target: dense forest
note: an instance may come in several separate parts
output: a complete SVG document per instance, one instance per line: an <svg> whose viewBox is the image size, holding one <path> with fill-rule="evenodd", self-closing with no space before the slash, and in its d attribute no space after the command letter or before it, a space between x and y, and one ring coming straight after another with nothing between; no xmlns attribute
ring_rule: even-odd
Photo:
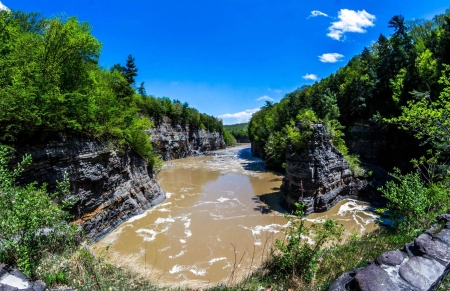
<svg viewBox="0 0 450 291"><path fill-rule="evenodd" d="M378 39L371 47L367 47L336 72L310 86L304 86L288 94L278 103L267 102L252 118L249 124L249 132L250 138L271 167L281 169L285 159L285 149L288 144L302 146L310 133L306 125L301 131L298 123L319 122L324 123L336 146L351 159L344 141L345 128L357 123L372 124L388 124L401 125L422 138L428 138L428 146L441 149L447 149L446 139L442 138L448 128L442 125L448 125L448 97L450 66L450 10L444 14L435 16L432 20L405 20L403 16L395 15L387 25L394 30L389 38L381 34Z"/></svg>
<svg viewBox="0 0 450 291"><path fill-rule="evenodd" d="M98 65L102 45L91 33L91 28L88 23L78 21L75 17L64 17L44 18L38 13L26 13L19 11L0 11L0 142L11 143L24 136L63 131L77 133L115 142L119 146L130 146L153 165L157 155L153 153L150 141L144 130L167 117L175 124L188 124L194 128L206 129L223 133L223 125L220 119L199 112L185 103L165 97L157 98L146 94L144 84L136 85L137 69L133 56L128 56L125 65L117 64L107 69Z"/></svg>
<svg viewBox="0 0 450 291"><path fill-rule="evenodd" d="M237 124L229 125L224 125L224 130L228 132L235 138L237 142L243 143L245 142L249 142L248 129L248 123L241 123Z"/></svg>

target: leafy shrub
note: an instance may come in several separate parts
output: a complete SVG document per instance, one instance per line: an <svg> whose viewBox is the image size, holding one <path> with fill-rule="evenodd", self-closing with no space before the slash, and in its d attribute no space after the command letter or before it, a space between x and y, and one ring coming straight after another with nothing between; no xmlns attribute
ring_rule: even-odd
<svg viewBox="0 0 450 291"><path fill-rule="evenodd" d="M285 241L277 240L275 244L275 249L272 250L272 257L265 267L269 270L270 275L274 276L281 279L299 279L304 282L310 282L314 277L319 265L321 248L326 244L336 240L340 240L344 229L342 225L338 224L336 220L328 219L322 223L313 223L310 228L305 225L306 220L303 216L303 209L306 205L296 203L297 210L294 214L298 217L286 216L290 224L284 232L286 237Z"/></svg>
<svg viewBox="0 0 450 291"><path fill-rule="evenodd" d="M385 186L378 188L389 201L387 207L390 211L395 225L400 231L408 233L419 233L426 221L433 220L436 214L445 211L450 200L449 189L440 183L436 183L432 182L426 185L418 172L410 173L402 175L399 169L394 169L394 173L390 174L395 180L387 182Z"/></svg>
<svg viewBox="0 0 450 291"><path fill-rule="evenodd" d="M54 251L60 250L72 241L75 233L75 227L67 224L69 217L68 213L62 209L71 203L64 199L69 190L67 177L63 182L57 183L57 192L52 194L47 192L45 184L39 187L35 182L23 187L15 186L16 179L23 171L23 167L31 162L31 157L27 154L13 171L8 170L9 157L7 148L0 145L0 261L17 266L26 274L33 277L44 252L49 250ZM52 198L61 200L60 204L53 203Z"/></svg>
<svg viewBox="0 0 450 291"><path fill-rule="evenodd" d="M224 131L224 140L227 146L235 146L237 143L236 139L233 135L226 131Z"/></svg>

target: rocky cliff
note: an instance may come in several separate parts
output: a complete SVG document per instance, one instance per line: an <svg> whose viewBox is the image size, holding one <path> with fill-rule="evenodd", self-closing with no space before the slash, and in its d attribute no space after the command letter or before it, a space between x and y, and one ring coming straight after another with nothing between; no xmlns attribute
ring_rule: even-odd
<svg viewBox="0 0 450 291"><path fill-rule="evenodd" d="M367 185L355 178L349 168L349 166L344 157L331 142L330 138L322 124L313 124L314 129L310 140L302 150L298 151L292 149L292 147L288 147L286 155L286 173L281 188L283 194L282 199L282 204L290 209L294 209L294 204L298 202L304 202L306 205L306 213L326 211L339 201L345 198L354 197L359 195L361 189Z"/></svg>
<svg viewBox="0 0 450 291"><path fill-rule="evenodd" d="M437 225L426 231L412 242L408 243L400 250L396 250L383 253L374 262L363 268L356 269L350 272L345 273L332 283L327 291L335 291L356 290L360 291L381 290L415 290L428 291L437 290L440 283L450 270L450 213L438 216L437 220L446 225L441 231L441 226Z"/></svg>
<svg viewBox="0 0 450 291"><path fill-rule="evenodd" d="M82 226L88 238L98 240L120 224L132 216L141 213L150 207L161 202L165 199L165 195L159 185L154 172L150 169L142 158L132 150L114 150L112 146L94 139L82 137L59 135L43 142L30 141L16 146L13 162L17 162L25 153L31 154L33 162L20 177L20 183L28 183L35 181L42 183L47 183L50 190L54 189L56 181L63 179L64 172L68 172L71 188L71 195L78 200L72 211L75 222Z"/></svg>
<svg viewBox="0 0 450 291"><path fill-rule="evenodd" d="M149 129L147 132L150 136L155 149L159 152L164 160L168 160L187 157L188 156L196 155L201 152L222 149L226 147L223 136L216 132L211 132L207 130L195 129L187 125L183 126L179 125L173 126L170 120L165 118L153 128Z"/></svg>

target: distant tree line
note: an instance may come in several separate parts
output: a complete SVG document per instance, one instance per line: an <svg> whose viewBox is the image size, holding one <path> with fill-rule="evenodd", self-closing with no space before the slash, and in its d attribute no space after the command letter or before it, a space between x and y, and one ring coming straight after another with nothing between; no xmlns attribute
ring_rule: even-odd
<svg viewBox="0 0 450 291"><path fill-rule="evenodd" d="M249 142L248 129L248 123L241 123L237 124L229 125L224 125L224 130L228 132L235 138L237 142L243 143L245 142Z"/></svg>

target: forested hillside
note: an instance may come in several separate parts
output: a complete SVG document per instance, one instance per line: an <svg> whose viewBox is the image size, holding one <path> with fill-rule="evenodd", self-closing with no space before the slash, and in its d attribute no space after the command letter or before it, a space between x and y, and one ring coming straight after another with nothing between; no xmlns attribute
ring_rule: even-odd
<svg viewBox="0 0 450 291"><path fill-rule="evenodd" d="M195 128L206 129L223 133L222 121L212 116L200 113L186 103L166 98L157 98L147 95L143 83L136 89L136 80L138 69L132 56L128 56L125 65L117 64L110 68L103 68L98 65L102 44L91 33L91 28L88 23L78 21L75 17L54 17L49 19L42 17L37 13L26 13L18 11L0 11L0 142L8 143L37 134L41 136L61 131L77 133L115 142L117 146L130 145L152 165L156 159L149 139L144 130L158 122L166 115L175 124L188 124Z"/></svg>
<svg viewBox="0 0 450 291"><path fill-rule="evenodd" d="M450 10L444 14L436 16L431 20L406 20L400 15L393 16L388 25L392 30L392 34L389 38L381 34L376 42L370 47L366 47L360 54L355 56L341 69L311 86L304 86L288 94L279 103L273 104L269 102L258 112L254 114L249 124L250 139L254 142L259 154L267 160L268 164L280 169L285 160L285 149L288 144L293 144L301 147L302 143L308 137L309 130L300 131L295 124L321 121L326 127L335 145L346 155L348 151L343 139L346 128L356 123L373 124L400 124L418 134L421 138L431 138L434 147L442 148L442 135L448 128L441 127L443 123L448 125L448 98L450 66Z"/></svg>
<svg viewBox="0 0 450 291"><path fill-rule="evenodd" d="M228 125L224 125L224 130L225 130L231 134L237 141L238 142L249 142L248 129L248 123L240 123L238 124Z"/></svg>

